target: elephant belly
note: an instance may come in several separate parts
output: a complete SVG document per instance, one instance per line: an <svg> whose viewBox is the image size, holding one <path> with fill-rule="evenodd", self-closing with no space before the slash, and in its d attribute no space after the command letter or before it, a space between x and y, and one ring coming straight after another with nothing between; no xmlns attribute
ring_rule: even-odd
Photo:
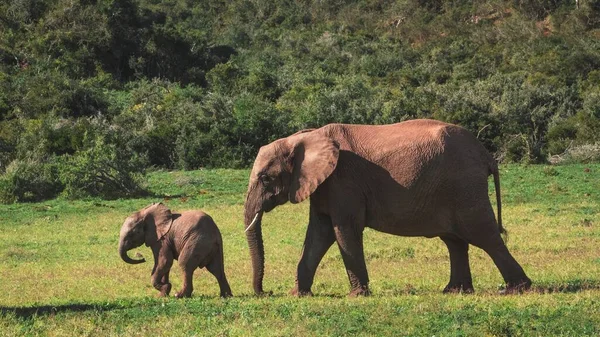
<svg viewBox="0 0 600 337"><path fill-rule="evenodd" d="M365 196L367 205L367 221L369 227L387 233L404 236L420 236L433 237L453 232L455 213L455 193L458 192L454 183L446 178L445 173L440 171L437 167L442 166L444 158L439 157L422 163L418 174L406 174L413 169L402 166L406 165L405 161L398 160L395 174L390 173L388 177L379 176L376 182L372 181Z"/></svg>
<svg viewBox="0 0 600 337"><path fill-rule="evenodd" d="M442 222L434 216L415 219L416 218L399 218L391 220L372 221L368 221L367 226L375 230L386 233L401 236L413 236L436 237L446 234L453 233L452 226L448 223L444 223Z"/></svg>
<svg viewBox="0 0 600 337"><path fill-rule="evenodd" d="M398 206L397 204L390 205L385 201L376 202L374 206L367 208L366 221L366 226L378 231L401 236L415 236L436 237L445 234L454 233L454 225L452 220L454 216L449 206L429 200L420 200L420 198L412 198Z"/></svg>

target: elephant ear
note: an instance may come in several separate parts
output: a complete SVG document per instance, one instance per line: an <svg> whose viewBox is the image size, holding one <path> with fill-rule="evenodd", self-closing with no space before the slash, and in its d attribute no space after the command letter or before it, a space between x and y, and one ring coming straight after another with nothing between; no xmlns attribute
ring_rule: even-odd
<svg viewBox="0 0 600 337"><path fill-rule="evenodd" d="M145 234L145 242L146 246L149 246L161 239L165 235L167 234L171 227L172 223L172 213L163 203L157 203L148 207L143 211L145 218L146 225Z"/></svg>
<svg viewBox="0 0 600 337"><path fill-rule="evenodd" d="M301 202L314 192L321 183L330 176L336 167L339 155L339 145L332 139L316 132L306 132L293 137L292 143L293 149L292 164L293 168L289 192L289 198L290 202L295 203Z"/></svg>

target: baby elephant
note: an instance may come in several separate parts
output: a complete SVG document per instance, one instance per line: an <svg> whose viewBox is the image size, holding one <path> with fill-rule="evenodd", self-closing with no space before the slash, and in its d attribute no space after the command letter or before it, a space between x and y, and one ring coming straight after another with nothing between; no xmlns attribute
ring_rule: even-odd
<svg viewBox="0 0 600 337"><path fill-rule="evenodd" d="M183 272L184 280L182 289L174 295L179 298L184 297L190 297L193 290L192 280L194 269L204 267L215 276L219 284L221 297L233 296L224 271L223 244L220 232L212 218L203 212L199 211L187 211L180 214L173 214L163 203L155 203L133 214L126 219L120 231L119 254L124 261L131 264L143 263L145 259L134 260L127 255L128 251L144 244L152 249L155 263L152 273L152 284L159 291L161 296L168 296L172 287L169 281L169 272L174 259L178 261Z"/></svg>

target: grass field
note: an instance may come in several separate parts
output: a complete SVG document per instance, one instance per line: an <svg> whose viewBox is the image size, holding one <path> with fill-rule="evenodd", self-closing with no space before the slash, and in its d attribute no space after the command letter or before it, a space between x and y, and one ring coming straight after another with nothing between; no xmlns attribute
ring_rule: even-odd
<svg viewBox="0 0 600 337"><path fill-rule="evenodd" d="M149 188L155 196L141 199L68 201L62 200L0 206L0 336L38 335L59 336L87 335L228 336L307 336L316 335L339 336L599 336L600 330L600 164L560 166L501 166L504 226L509 230L508 247L534 282L533 289L524 295L497 296L502 279L490 258L477 248L471 248L471 263L476 293L472 295L441 295L449 277L448 251L439 239L403 238L365 230L365 247L373 297L350 299L346 297L349 287L340 254L335 246L325 256L316 275L312 298L294 298L287 294L294 284L296 266L306 230L308 203L281 206L264 217L263 227L266 253L265 289L275 293L271 297L257 298L252 295L250 261L242 223L243 203L248 174L247 170L205 170L185 172L156 172L151 174ZM219 299L217 281L205 270L195 272L193 298L184 300L159 299L150 283L151 263L128 265L121 261L117 253L119 229L124 219L139 208L163 200L173 211L201 208L215 219L223 235L226 272L235 297L225 300ZM171 279L175 291L181 284L178 266L174 266ZM139 253L152 260L150 248L140 247L129 254Z"/></svg>

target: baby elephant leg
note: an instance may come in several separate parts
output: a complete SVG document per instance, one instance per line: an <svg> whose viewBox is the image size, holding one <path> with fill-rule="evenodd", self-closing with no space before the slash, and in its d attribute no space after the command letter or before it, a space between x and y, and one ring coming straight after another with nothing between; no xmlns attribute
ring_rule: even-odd
<svg viewBox="0 0 600 337"><path fill-rule="evenodd" d="M196 268L198 268L198 261L194 259L180 259L179 263L182 270L183 278L183 284L181 290L176 293L175 295L177 298L190 297L193 291L193 273Z"/></svg>
<svg viewBox="0 0 600 337"><path fill-rule="evenodd" d="M169 294L171 289L171 285L169 282L169 272L172 265L173 259L171 255L169 253L162 255L155 259L155 266L151 278L152 283L153 287L161 292L159 296L163 297L167 297Z"/></svg>
<svg viewBox="0 0 600 337"><path fill-rule="evenodd" d="M228 282L226 278L224 270L223 255L222 250L216 257L212 259L206 267L209 272L214 275L218 282L220 289L220 296L224 298L233 296Z"/></svg>

